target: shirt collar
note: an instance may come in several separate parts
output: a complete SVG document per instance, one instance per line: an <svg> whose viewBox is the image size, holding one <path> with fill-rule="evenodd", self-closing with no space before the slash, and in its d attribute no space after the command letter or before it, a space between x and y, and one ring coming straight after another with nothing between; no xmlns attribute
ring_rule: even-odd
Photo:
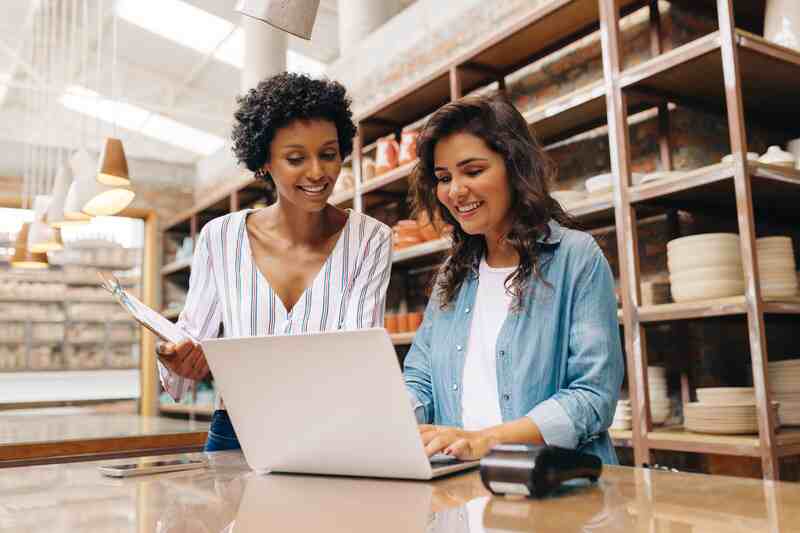
<svg viewBox="0 0 800 533"><path fill-rule="evenodd" d="M545 244L554 245L560 243L562 237L564 232L564 228L557 222L551 218L547 225L550 231L550 234L545 241L545 235L540 236L536 241L541 244Z"/></svg>

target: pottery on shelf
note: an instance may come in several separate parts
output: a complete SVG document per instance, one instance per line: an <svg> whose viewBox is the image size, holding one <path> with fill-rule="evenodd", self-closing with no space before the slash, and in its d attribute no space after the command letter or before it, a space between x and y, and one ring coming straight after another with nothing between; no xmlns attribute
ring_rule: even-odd
<svg viewBox="0 0 800 533"><path fill-rule="evenodd" d="M800 3L796 0L767 0L765 9L764 36L766 39L782 46L795 49L800 51Z"/></svg>
<svg viewBox="0 0 800 533"><path fill-rule="evenodd" d="M795 157L790 153L783 150L778 145L774 145L769 147L766 153L759 158L759 162L767 164L790 167L791 168L795 166Z"/></svg>
<svg viewBox="0 0 800 533"><path fill-rule="evenodd" d="M759 161L759 154L754 152L748 152L747 157L748 161ZM728 154L721 159L721 163L732 163L734 160L734 154Z"/></svg>

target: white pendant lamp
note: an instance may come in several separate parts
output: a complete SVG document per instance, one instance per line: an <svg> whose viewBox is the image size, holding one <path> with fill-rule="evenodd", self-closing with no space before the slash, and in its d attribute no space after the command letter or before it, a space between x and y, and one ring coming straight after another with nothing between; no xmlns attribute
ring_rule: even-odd
<svg viewBox="0 0 800 533"><path fill-rule="evenodd" d="M127 161L121 139L107 137L99 164L97 179L102 184L113 186L131 186Z"/></svg>
<svg viewBox="0 0 800 533"><path fill-rule="evenodd" d="M320 1L316 0L239 0L235 8L237 12L267 23L274 27L306 40L310 40Z"/></svg>
<svg viewBox="0 0 800 533"><path fill-rule="evenodd" d="M39 195L34 198L34 220L30 227L27 244L29 250L34 253L44 253L63 249L63 242L61 238L61 232L59 228L53 228L46 222L47 212L51 201L51 197L43 195Z"/></svg>
<svg viewBox="0 0 800 533"><path fill-rule="evenodd" d="M69 225L75 225L88 223L91 218L79 211L71 218L66 215L65 210L65 206L69 189L73 189L73 199L74 197L74 188L70 188L73 182L73 176L71 164L62 164L57 173L52 191L50 204L47 211L47 222L51 227L59 228Z"/></svg>
<svg viewBox="0 0 800 533"><path fill-rule="evenodd" d="M86 150L82 149L74 154L70 161L75 178L73 182L74 192L74 198L69 198L72 191L68 192L65 208L65 215L75 209L79 209L82 213L92 216L112 216L123 210L133 201L135 194L129 185L108 186L97 181L97 167Z"/></svg>
<svg viewBox="0 0 800 533"><path fill-rule="evenodd" d="M27 222L22 225L17 237L14 254L11 260L11 267L31 269L43 269L49 266L48 259L46 253L34 253L29 250L27 244L31 223Z"/></svg>

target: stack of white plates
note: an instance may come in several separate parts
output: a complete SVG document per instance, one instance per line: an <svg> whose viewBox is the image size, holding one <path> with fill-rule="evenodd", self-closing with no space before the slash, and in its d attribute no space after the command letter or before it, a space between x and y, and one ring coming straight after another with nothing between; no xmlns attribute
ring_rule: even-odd
<svg viewBox="0 0 800 533"><path fill-rule="evenodd" d="M758 414L755 402L753 389L749 387L719 387L715 388L697 388L698 402L689 403L684 405L684 423L687 430L695 432L718 434L750 434L758 432ZM773 416L777 417L778 402L773 402Z"/></svg>
<svg viewBox="0 0 800 533"><path fill-rule="evenodd" d="M597 195L606 194L612 192L614 187L613 178L613 174L609 173L605 173L591 177L585 180L585 188L590 195ZM639 183L643 175L639 173L632 173L632 177L633 183Z"/></svg>
<svg viewBox="0 0 800 533"><path fill-rule="evenodd" d="M776 236L757 239L756 245L761 285L762 297L785 297L797 295L798 290L798 284L795 259L793 250L791 237Z"/></svg>
<svg viewBox="0 0 800 533"><path fill-rule="evenodd" d="M625 399L618 400L614 416L610 429L615 430L629 430L632 426L632 416L630 400Z"/></svg>
<svg viewBox="0 0 800 533"><path fill-rule="evenodd" d="M800 359L789 360L769 363L768 377L772 400L779 402L779 418L782 425L800 425Z"/></svg>
<svg viewBox="0 0 800 533"><path fill-rule="evenodd" d="M651 415L652 424L663 424L668 418L671 412L671 401L667 393L667 386L665 369L662 367L649 366L648 369L648 385L650 401Z"/></svg>
<svg viewBox="0 0 800 533"><path fill-rule="evenodd" d="M744 294L745 286L738 235L730 233L708 233L679 238L668 242L667 247L672 299L679 302L719 298Z"/></svg>
<svg viewBox="0 0 800 533"><path fill-rule="evenodd" d="M582 201L587 198L587 193L581 191L567 190L558 190L550 192L550 196L557 201L562 207Z"/></svg>

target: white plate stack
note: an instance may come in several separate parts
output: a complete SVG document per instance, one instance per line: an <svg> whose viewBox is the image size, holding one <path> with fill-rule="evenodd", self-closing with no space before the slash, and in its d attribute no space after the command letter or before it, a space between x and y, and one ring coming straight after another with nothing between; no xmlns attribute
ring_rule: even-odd
<svg viewBox="0 0 800 533"><path fill-rule="evenodd" d="M618 400L614 416L610 429L613 430L630 430L632 426L632 416L630 400L625 399Z"/></svg>
<svg viewBox="0 0 800 533"><path fill-rule="evenodd" d="M667 393L667 386L665 369L662 367L648 366L648 385L650 401L651 415L652 424L662 425L668 419L671 412L671 401Z"/></svg>
<svg viewBox="0 0 800 533"><path fill-rule="evenodd" d="M779 405L779 418L782 425L790 425L795 426L800 425L800 359L789 360L769 363L768 372L769 385L773 401L777 401Z"/></svg>
<svg viewBox="0 0 800 533"><path fill-rule="evenodd" d="M758 414L755 402L754 390L750 387L717 387L713 388L697 388L698 401L689 403L684 405L684 424L686 429L693 432L716 434L752 434L758 432ZM778 403L773 401L773 414L777 423Z"/></svg>
<svg viewBox="0 0 800 533"><path fill-rule="evenodd" d="M745 286L738 235L731 233L708 233L679 238L668 242L667 247L672 299L676 302L682 302L720 298L744 294Z"/></svg>
<svg viewBox="0 0 800 533"><path fill-rule="evenodd" d="M798 291L798 281L796 271L796 266L791 237L776 236L757 239L756 245L761 285L762 296L775 298L795 296Z"/></svg>

